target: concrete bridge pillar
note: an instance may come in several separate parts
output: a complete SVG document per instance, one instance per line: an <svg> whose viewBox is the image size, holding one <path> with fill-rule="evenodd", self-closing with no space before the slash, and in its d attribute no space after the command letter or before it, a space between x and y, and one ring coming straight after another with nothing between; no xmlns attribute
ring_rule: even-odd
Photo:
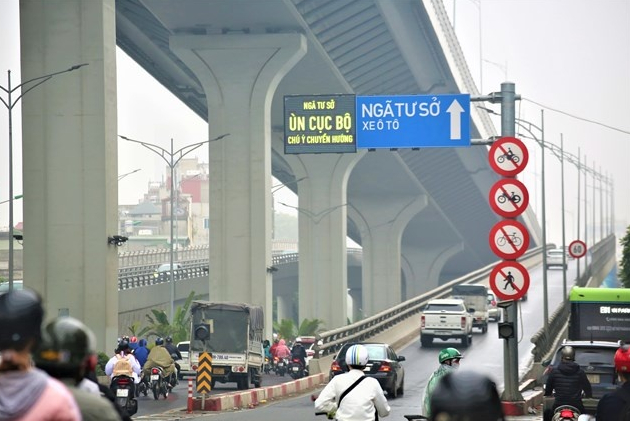
<svg viewBox="0 0 630 421"><path fill-rule="evenodd" d="M347 324L347 251L346 247L347 225L347 209L348 205L346 195L347 181L350 171L362 155L361 152L354 154L285 155L297 179L303 179L298 183L299 251L299 322L306 318L323 320L326 326L343 326Z"/></svg>
<svg viewBox="0 0 630 421"><path fill-rule="evenodd" d="M390 197L385 201L370 201L364 200L360 197L353 197L353 206L349 212L352 219L360 229L363 249L363 278L362 288L363 316L370 316L400 303L402 298L401 277L401 242L402 234L409 221L427 206L428 200L426 195Z"/></svg>
<svg viewBox="0 0 630 421"><path fill-rule="evenodd" d="M405 252L403 257L410 269L408 272L414 278L408 277L406 282L408 298L416 296L440 286L439 277L447 261L456 254L464 250L464 245L462 241L451 245L436 245L430 249L422 248L414 248L406 247Z"/></svg>
<svg viewBox="0 0 630 421"><path fill-rule="evenodd" d="M56 76L26 93L22 99L22 123L24 231L24 283L42 293L48 319L64 313L82 320L95 332L99 351L110 350L117 336L118 303L117 280L118 259L116 246L108 245L107 237L117 233L117 154L115 1L111 0L88 1L44 0L20 2L21 54L21 82L67 69L76 64L89 63L86 67Z"/></svg>
<svg viewBox="0 0 630 421"><path fill-rule="evenodd" d="M352 314L351 323L356 322L364 318L362 298L362 289L349 289L348 292L352 302Z"/></svg>
<svg viewBox="0 0 630 421"><path fill-rule="evenodd" d="M271 143L270 110L274 92L281 80L306 53L306 38L299 34L229 34L220 35L184 35L170 37L170 48L194 72L204 89L208 105L209 139L228 133L228 137L209 144L210 180L210 249L209 253L210 277L210 294L219 300L246 302L261 305L265 308L266 337L272 337L272 300L271 289L272 277L268 268L272 267L271 244Z"/></svg>
<svg viewBox="0 0 630 421"><path fill-rule="evenodd" d="M293 320L294 316L294 302L293 295L283 294L276 295L277 305L277 321L285 319L289 319Z"/></svg>

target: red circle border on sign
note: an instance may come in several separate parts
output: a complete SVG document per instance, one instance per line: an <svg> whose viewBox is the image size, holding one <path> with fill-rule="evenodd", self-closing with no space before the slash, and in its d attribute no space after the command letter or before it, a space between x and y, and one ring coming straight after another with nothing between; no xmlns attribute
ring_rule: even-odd
<svg viewBox="0 0 630 421"><path fill-rule="evenodd" d="M529 288L530 282L530 278L529 273L525 267L521 264L517 262L510 261L506 261L500 263L494 267L490 274L489 284L491 288L497 297L503 300L517 300L523 297L527 292ZM523 282L524 284L522 289L514 295L506 295L500 290L499 290L494 281L497 274L506 267L511 267L516 269L522 273L523 277Z"/></svg>
<svg viewBox="0 0 630 421"><path fill-rule="evenodd" d="M489 245L492 251L499 257L506 260L513 260L523 255L529 247L530 238L527 230L525 226L516 220L501 220L491 228L489 235ZM523 246L519 250L514 253L506 253L500 250L496 244L494 238L497 232L505 227L507 225L512 225L517 227L523 234Z"/></svg>
<svg viewBox="0 0 630 421"><path fill-rule="evenodd" d="M585 256L587 252L587 247L585 242L580 240L573 240L569 245L569 254L574 258L578 259ZM576 254L573 253L572 250L571 246L575 244L581 244L583 247L584 252L580 255Z"/></svg>
<svg viewBox="0 0 630 421"><path fill-rule="evenodd" d="M517 179L508 178L498 180L491 188L489 195L489 203L494 212L505 218L512 218L521 215L526 209L529 204L529 194L525 185ZM517 185L515 186L522 191L522 197L518 207L513 211L509 211L503 210L495 200L495 196L497 191L506 184L511 184Z"/></svg>
<svg viewBox="0 0 630 421"><path fill-rule="evenodd" d="M506 177L513 177L522 172L528 163L529 155L528 151L525 145L520 139L513 137L502 137L493 142L489 151L489 164L496 173ZM507 142L515 143L523 152L523 158L521 163L513 170L506 170L499 167L497 162L495 161L494 156L497 149Z"/></svg>

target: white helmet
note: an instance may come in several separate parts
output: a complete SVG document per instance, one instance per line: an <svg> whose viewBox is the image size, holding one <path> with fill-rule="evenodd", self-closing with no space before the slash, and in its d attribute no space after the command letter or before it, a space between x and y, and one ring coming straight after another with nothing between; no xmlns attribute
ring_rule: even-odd
<svg viewBox="0 0 630 421"><path fill-rule="evenodd" d="M366 347L362 345L352 345L346 352L345 360L347 365L352 366L366 366L369 358L368 351Z"/></svg>

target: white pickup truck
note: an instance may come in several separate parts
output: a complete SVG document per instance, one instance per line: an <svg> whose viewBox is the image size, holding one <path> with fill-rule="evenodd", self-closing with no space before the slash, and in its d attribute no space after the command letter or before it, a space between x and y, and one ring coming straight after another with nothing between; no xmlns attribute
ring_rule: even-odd
<svg viewBox="0 0 630 421"><path fill-rule="evenodd" d="M422 347L426 347L432 344L434 338L439 338L444 340L452 338L461 339L462 347L468 347L472 342L472 333L473 317L467 310L463 299L435 299L428 302L421 316L420 339Z"/></svg>

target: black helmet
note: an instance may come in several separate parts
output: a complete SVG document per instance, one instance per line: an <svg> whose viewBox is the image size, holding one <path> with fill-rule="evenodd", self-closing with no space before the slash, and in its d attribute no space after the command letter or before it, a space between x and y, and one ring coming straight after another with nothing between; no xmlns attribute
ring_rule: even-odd
<svg viewBox="0 0 630 421"><path fill-rule="evenodd" d="M164 341L162 337L157 337L155 341L155 345L163 345Z"/></svg>
<svg viewBox="0 0 630 421"><path fill-rule="evenodd" d="M121 351L125 351L129 350L129 342L125 339L124 338L118 343L117 353Z"/></svg>
<svg viewBox="0 0 630 421"><path fill-rule="evenodd" d="M40 337L40 330L44 312L40 296L35 291L28 289L14 290L0 295L0 327L0 350L11 349L20 351L25 349L30 339L38 340Z"/></svg>
<svg viewBox="0 0 630 421"><path fill-rule="evenodd" d="M561 359L565 361L574 361L575 359L575 351L573 347L569 346L564 346L561 351Z"/></svg>
<svg viewBox="0 0 630 421"><path fill-rule="evenodd" d="M95 354L96 340L91 330L80 321L72 317L64 316L51 321L42 331L41 343L34 355L34 360L37 366L56 377L64 377L76 374L85 363L87 358Z"/></svg>
<svg viewBox="0 0 630 421"><path fill-rule="evenodd" d="M168 343L172 343L173 341L172 337L170 336L168 336L165 339L167 344Z"/></svg>
<svg viewBox="0 0 630 421"><path fill-rule="evenodd" d="M494 382L487 376L476 372L455 370L448 373L437 384L430 398L431 420L446 419L454 421L464 420L471 421L501 421L505 419L500 398Z"/></svg>

